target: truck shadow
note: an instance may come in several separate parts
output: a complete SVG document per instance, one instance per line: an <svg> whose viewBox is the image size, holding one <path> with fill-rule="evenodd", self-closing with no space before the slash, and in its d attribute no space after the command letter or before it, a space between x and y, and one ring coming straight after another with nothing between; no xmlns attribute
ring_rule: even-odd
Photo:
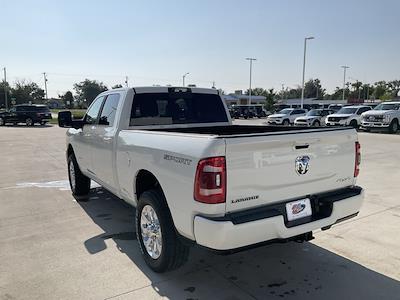
<svg viewBox="0 0 400 300"><path fill-rule="evenodd" d="M134 288L123 295L129 299L142 299L151 295L155 298L161 296L171 299L264 299L268 298L317 299L394 299L400 295L400 282L311 243L293 243L271 245L227 256L220 256L199 247L193 247L187 264L178 270L162 274L153 273L144 263L137 244L134 223L135 210L100 187L92 190L88 202L78 202L87 215L105 232L85 241L85 247L91 255L107 249L106 240L113 239L119 251L125 254L132 262L132 268L136 266L152 283L150 287Z"/></svg>

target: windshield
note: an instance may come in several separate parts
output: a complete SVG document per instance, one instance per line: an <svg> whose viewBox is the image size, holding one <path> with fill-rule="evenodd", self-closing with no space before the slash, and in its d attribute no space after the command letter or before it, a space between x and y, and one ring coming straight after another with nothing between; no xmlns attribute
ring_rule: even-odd
<svg viewBox="0 0 400 300"><path fill-rule="evenodd" d="M345 107L343 108L342 108L336 113L339 114L352 114L356 113L357 109L358 108Z"/></svg>
<svg viewBox="0 0 400 300"><path fill-rule="evenodd" d="M373 109L376 110L399 110L400 104L392 103L393 104L389 103L382 103L380 104Z"/></svg>
<svg viewBox="0 0 400 300"><path fill-rule="evenodd" d="M36 109L37 111L42 112L49 112L49 108L46 106L37 106Z"/></svg>
<svg viewBox="0 0 400 300"><path fill-rule="evenodd" d="M310 116L320 116L322 115L322 111L318 110L311 110L305 115Z"/></svg>
<svg viewBox="0 0 400 300"><path fill-rule="evenodd" d="M292 109L286 108L288 109L284 109L278 112L279 114L283 114L287 115L291 113L293 110L294 109Z"/></svg>

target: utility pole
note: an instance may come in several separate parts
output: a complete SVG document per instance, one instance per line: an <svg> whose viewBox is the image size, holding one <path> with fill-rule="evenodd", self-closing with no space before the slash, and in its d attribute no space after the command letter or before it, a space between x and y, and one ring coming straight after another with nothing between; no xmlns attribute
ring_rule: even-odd
<svg viewBox="0 0 400 300"><path fill-rule="evenodd" d="M128 82L128 76L125 76L125 83L126 87L129 87Z"/></svg>
<svg viewBox="0 0 400 300"><path fill-rule="evenodd" d="M45 89L45 97L47 101L48 99L47 84L47 80L48 81L46 76L46 72L43 72L44 79Z"/></svg>
<svg viewBox="0 0 400 300"><path fill-rule="evenodd" d="M282 82L281 87L282 87L282 91L281 94L282 92L281 100L284 100L284 96L285 94L284 89L284 85Z"/></svg>
<svg viewBox="0 0 400 300"><path fill-rule="evenodd" d="M8 109L8 98L7 83L6 68L6 67L3 68L4 74L4 84L5 100L5 107L7 111Z"/></svg>
<svg viewBox="0 0 400 300"><path fill-rule="evenodd" d="M183 81L182 79L183 85L184 88L185 86L185 78L188 74L189 76L189 72L185 73L182 77Z"/></svg>
<svg viewBox="0 0 400 300"><path fill-rule="evenodd" d="M252 104L251 103L252 91L252 62L257 60L254 58L246 58L246 60L249 60L250 64L250 72L249 89L249 96L248 105Z"/></svg>
<svg viewBox="0 0 400 300"><path fill-rule="evenodd" d="M345 98L345 92L346 76L346 70L350 67L348 66L344 66L346 65L342 66L340 67L342 67L344 71L343 82L343 94L342 99L344 102Z"/></svg>
<svg viewBox="0 0 400 300"><path fill-rule="evenodd" d="M304 50L303 63L303 67L302 84L301 102L301 108L303 108L304 100L304 89L305 73L306 55L306 50L307 40L311 40L315 38L313 37L306 37L304 40Z"/></svg>

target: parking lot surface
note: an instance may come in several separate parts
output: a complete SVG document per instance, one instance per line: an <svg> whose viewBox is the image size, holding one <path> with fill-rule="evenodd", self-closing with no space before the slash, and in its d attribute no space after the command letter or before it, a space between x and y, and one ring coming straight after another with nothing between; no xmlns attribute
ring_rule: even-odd
<svg viewBox="0 0 400 300"><path fill-rule="evenodd" d="M157 274L149 270L141 258L134 231L134 209L101 188L93 186L88 202L76 202L72 196L68 185L65 158L65 129L52 126L41 126L29 127L0 127L0 299L235 299L400 299L400 205L399 201L400 171L400 135L372 133L360 133L359 138L362 146L363 162L358 183L366 189L366 199L359 216L336 226L329 230L315 232L315 240L305 243L292 243L271 245L228 256L219 256L197 247L192 249L188 263L180 269L169 273Z"/></svg>

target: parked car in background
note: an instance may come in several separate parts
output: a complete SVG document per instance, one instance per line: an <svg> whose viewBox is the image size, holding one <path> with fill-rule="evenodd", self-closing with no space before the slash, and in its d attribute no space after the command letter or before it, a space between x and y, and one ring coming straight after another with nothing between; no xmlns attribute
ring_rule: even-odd
<svg viewBox="0 0 400 300"><path fill-rule="evenodd" d="M231 117L235 118L237 119L242 118L246 119L256 117L256 111L253 105L235 105L233 106L232 107L232 112Z"/></svg>
<svg viewBox="0 0 400 300"><path fill-rule="evenodd" d="M285 108L277 113L270 115L267 118L267 122L265 122L269 125L282 125L287 126L294 123L295 119L299 117L303 116L306 114L306 110L304 109Z"/></svg>
<svg viewBox="0 0 400 300"><path fill-rule="evenodd" d="M339 111L340 109L344 107L344 105L342 104L330 104L328 107L328 109L330 109L334 111L335 112Z"/></svg>
<svg viewBox="0 0 400 300"><path fill-rule="evenodd" d="M264 105L255 105L253 106L254 108L255 116L258 118L263 118L268 117L266 116L270 114L270 112L266 111L263 106Z"/></svg>
<svg viewBox="0 0 400 300"><path fill-rule="evenodd" d="M326 120L326 125L329 126L350 126L354 128L358 128L361 124L361 114L372 109L368 106L364 106L358 105L360 106L349 106L343 107L337 112L328 116Z"/></svg>
<svg viewBox="0 0 400 300"><path fill-rule="evenodd" d="M372 129L388 130L391 133L395 133L399 130L400 118L400 102L384 102L375 107L374 109L366 112L361 115L361 129L368 131Z"/></svg>
<svg viewBox="0 0 400 300"><path fill-rule="evenodd" d="M309 111L308 111L306 115L304 116L299 117L295 119L294 124L296 126L312 126L317 127L326 125L326 117L331 114L333 113L333 111L328 109L313 109Z"/></svg>
<svg viewBox="0 0 400 300"><path fill-rule="evenodd" d="M16 125L19 123L24 123L28 126L32 126L37 123L44 125L52 119L51 113L49 109L46 105L35 105L24 104L20 105L17 105L7 111L0 113L0 126L9 123Z"/></svg>

